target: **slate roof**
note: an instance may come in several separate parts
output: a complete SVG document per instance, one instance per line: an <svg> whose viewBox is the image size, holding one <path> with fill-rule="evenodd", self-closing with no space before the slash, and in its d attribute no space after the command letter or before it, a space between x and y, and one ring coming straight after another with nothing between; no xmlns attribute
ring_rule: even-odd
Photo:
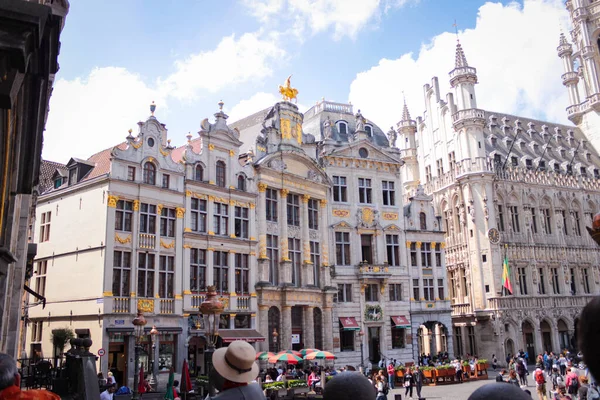
<svg viewBox="0 0 600 400"><path fill-rule="evenodd" d="M38 188L38 193L44 193L50 189L54 187L53 177L54 173L58 170L61 175L66 176L68 175L68 171L66 165L56 162L46 160L42 160L40 166L40 172Z"/></svg>

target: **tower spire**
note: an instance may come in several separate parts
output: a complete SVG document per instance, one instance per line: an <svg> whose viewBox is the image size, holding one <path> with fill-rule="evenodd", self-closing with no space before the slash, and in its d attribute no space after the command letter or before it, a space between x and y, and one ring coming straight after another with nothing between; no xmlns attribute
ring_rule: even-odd
<svg viewBox="0 0 600 400"><path fill-rule="evenodd" d="M459 40L457 39L456 51L455 62L455 68L469 67L468 66L468 65L464 51L461 45Z"/></svg>
<svg viewBox="0 0 600 400"><path fill-rule="evenodd" d="M403 108L402 117L401 121L411 121L411 120L410 114L406 103L406 99L404 96L404 92L403 94L404 101Z"/></svg>

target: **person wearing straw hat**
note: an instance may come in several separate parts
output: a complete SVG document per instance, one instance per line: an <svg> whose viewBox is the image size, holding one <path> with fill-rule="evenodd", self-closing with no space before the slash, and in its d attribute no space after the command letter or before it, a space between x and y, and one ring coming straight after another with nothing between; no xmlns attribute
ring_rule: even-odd
<svg viewBox="0 0 600 400"><path fill-rule="evenodd" d="M224 378L223 390L213 398L217 400L264 400L264 395L259 385L255 383L248 383L255 380L258 375L259 368L255 361L255 350L249 343L242 341L235 341L227 347L218 349L213 353L213 365L217 373Z"/></svg>

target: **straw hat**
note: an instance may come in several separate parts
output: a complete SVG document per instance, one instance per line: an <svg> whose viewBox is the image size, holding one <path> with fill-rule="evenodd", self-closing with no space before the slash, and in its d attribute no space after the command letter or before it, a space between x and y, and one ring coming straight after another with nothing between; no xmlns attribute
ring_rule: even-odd
<svg viewBox="0 0 600 400"><path fill-rule="evenodd" d="M217 372L223 377L231 382L244 383L251 382L257 377L259 370L258 365L254 362L256 354L255 350L249 343L242 341L235 341L225 348L220 348L215 351L213 355L213 364Z"/></svg>

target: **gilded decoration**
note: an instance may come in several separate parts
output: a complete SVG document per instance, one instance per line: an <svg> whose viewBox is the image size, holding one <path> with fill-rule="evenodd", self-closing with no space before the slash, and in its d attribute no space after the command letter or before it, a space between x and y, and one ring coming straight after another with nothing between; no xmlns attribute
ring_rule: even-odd
<svg viewBox="0 0 600 400"><path fill-rule="evenodd" d="M209 151L213 151L215 148L214 144L209 144L208 147Z"/></svg>
<svg viewBox="0 0 600 400"><path fill-rule="evenodd" d="M185 209L180 207L177 207L176 210L176 217L178 218L182 218L184 217Z"/></svg>
<svg viewBox="0 0 600 400"><path fill-rule="evenodd" d="M224 309L229 309L229 298L227 297L221 297L218 299L222 302Z"/></svg>
<svg viewBox="0 0 600 400"><path fill-rule="evenodd" d="M386 212L382 213L383 220L397 220L398 218L398 213Z"/></svg>
<svg viewBox="0 0 600 400"><path fill-rule="evenodd" d="M160 242L160 246L166 249L171 249L175 247L175 240L171 241L173 242L168 243L164 242L161 238Z"/></svg>
<svg viewBox="0 0 600 400"><path fill-rule="evenodd" d="M364 317L366 321L381 321L383 318L383 311L380 305L378 304L374 305L368 304L365 307Z"/></svg>
<svg viewBox="0 0 600 400"><path fill-rule="evenodd" d="M188 233L192 232L191 228L187 227L185 228L184 229L184 233Z"/></svg>
<svg viewBox="0 0 600 400"><path fill-rule="evenodd" d="M183 247L185 249L191 249L193 246L189 244L184 244Z"/></svg>
<svg viewBox="0 0 600 400"><path fill-rule="evenodd" d="M268 186L267 184L263 182L259 182L257 186L259 192L264 193L266 190Z"/></svg>
<svg viewBox="0 0 600 400"><path fill-rule="evenodd" d="M161 215L162 211L162 210L164 206L163 204L157 204L157 215Z"/></svg>
<svg viewBox="0 0 600 400"><path fill-rule="evenodd" d="M131 235L127 235L126 237L122 238L117 234L115 232L115 239L118 243L122 244L126 244L131 243L132 240Z"/></svg>
<svg viewBox="0 0 600 400"><path fill-rule="evenodd" d="M115 208L117 207L117 203L119 199L119 197L114 195L108 195L108 207Z"/></svg>
<svg viewBox="0 0 600 400"><path fill-rule="evenodd" d="M153 313L154 311L154 300L152 299L138 299L138 303L137 306L138 310L139 310L146 313Z"/></svg>
<svg viewBox="0 0 600 400"><path fill-rule="evenodd" d="M297 122L295 126L296 130L295 136L299 145L303 144L302 143L302 126L301 124Z"/></svg>
<svg viewBox="0 0 600 400"><path fill-rule="evenodd" d="M166 157L167 156L169 155L169 151L166 151L162 149L162 146L159 146L159 151L162 155Z"/></svg>
<svg viewBox="0 0 600 400"><path fill-rule="evenodd" d="M421 241L417 241L416 244L416 248L420 249L422 244L422 243Z"/></svg>
<svg viewBox="0 0 600 400"><path fill-rule="evenodd" d="M178 300L182 299L182 295L178 294L176 294L175 297L176 300Z"/></svg>
<svg viewBox="0 0 600 400"><path fill-rule="evenodd" d="M137 144L133 142L131 142L131 146L135 149L137 150L138 149L142 146L143 142L141 141L140 140Z"/></svg>
<svg viewBox="0 0 600 400"><path fill-rule="evenodd" d="M232 158L235 154L234 150L229 150L229 154Z"/></svg>
<svg viewBox="0 0 600 400"><path fill-rule="evenodd" d="M291 133L291 120L282 118L280 121L280 125L281 137L283 139L290 139L292 138Z"/></svg>
<svg viewBox="0 0 600 400"><path fill-rule="evenodd" d="M410 248L412 244L412 242L411 241L407 241L406 244L407 248Z"/></svg>
<svg viewBox="0 0 600 400"><path fill-rule="evenodd" d="M113 295L112 291L107 291L103 292L103 297L111 297Z"/></svg>
<svg viewBox="0 0 600 400"><path fill-rule="evenodd" d="M303 194L305 195L302 195L302 202L304 203L308 203L309 199L310 201L311 196L307 194Z"/></svg>
<svg viewBox="0 0 600 400"><path fill-rule="evenodd" d="M347 217L350 215L350 211L349 210L337 209L333 209L332 211L332 215L336 217L341 217L339 218Z"/></svg>
<svg viewBox="0 0 600 400"><path fill-rule="evenodd" d="M298 89L291 87L291 79L292 75L290 75L286 80L284 84L285 85L279 85L279 92L282 96L283 100L286 101L297 100Z"/></svg>
<svg viewBox="0 0 600 400"><path fill-rule="evenodd" d="M139 209L140 201L138 200L134 200L133 203L133 211L139 211Z"/></svg>
<svg viewBox="0 0 600 400"><path fill-rule="evenodd" d="M260 235L259 240L259 258L261 259L265 259L267 258L266 241L266 235L262 234L264 235Z"/></svg>
<svg viewBox="0 0 600 400"><path fill-rule="evenodd" d="M443 241L441 244L441 248L444 249L445 249L446 245Z"/></svg>
<svg viewBox="0 0 600 400"><path fill-rule="evenodd" d="M365 208L362 208L362 212L361 221L365 224L369 226L371 226L374 220L374 214L372 209L367 207L363 207Z"/></svg>
<svg viewBox="0 0 600 400"><path fill-rule="evenodd" d="M285 189L280 189L281 196L283 197L287 197L288 193L289 195L289 190L284 188Z"/></svg>
<svg viewBox="0 0 600 400"><path fill-rule="evenodd" d="M327 204L327 200L326 199L322 199L318 201L320 201L320 206L323 208L325 208Z"/></svg>

